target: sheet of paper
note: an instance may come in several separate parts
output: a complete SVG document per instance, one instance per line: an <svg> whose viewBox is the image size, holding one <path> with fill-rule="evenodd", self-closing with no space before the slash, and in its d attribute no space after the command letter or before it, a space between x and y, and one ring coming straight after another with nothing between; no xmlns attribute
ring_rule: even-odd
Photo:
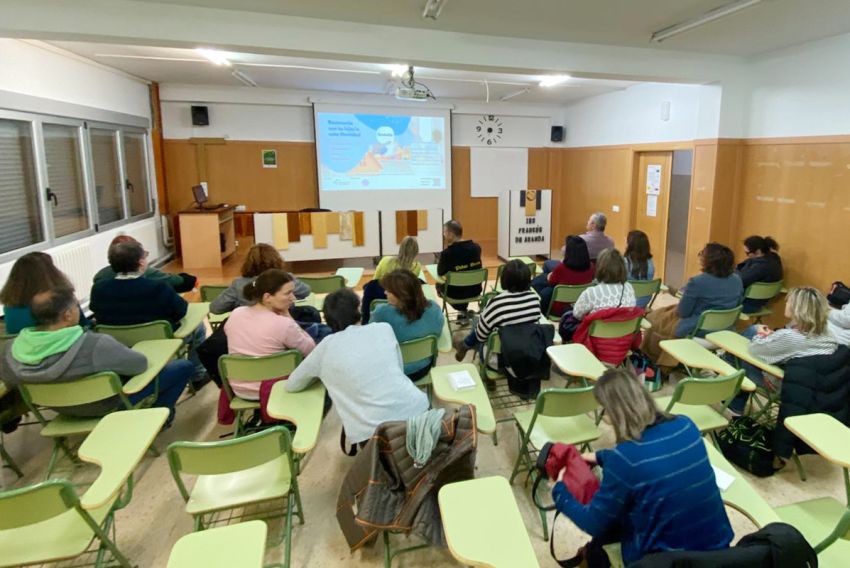
<svg viewBox="0 0 850 568"><path fill-rule="evenodd" d="M657 217L657 205L658 195L647 195L647 202L646 215L649 217Z"/></svg>
<svg viewBox="0 0 850 568"><path fill-rule="evenodd" d="M660 193L661 179L661 165L652 164L647 166L646 194L651 195L657 195Z"/></svg>
<svg viewBox="0 0 850 568"><path fill-rule="evenodd" d="M735 481L735 477L716 467L712 465L715 475L716 479L716 483L721 492L729 488L734 481Z"/></svg>
<svg viewBox="0 0 850 568"><path fill-rule="evenodd" d="M469 372L464 370L465 371L458 371L449 373L449 382L455 391L471 389L475 387L475 381L472 377Z"/></svg>

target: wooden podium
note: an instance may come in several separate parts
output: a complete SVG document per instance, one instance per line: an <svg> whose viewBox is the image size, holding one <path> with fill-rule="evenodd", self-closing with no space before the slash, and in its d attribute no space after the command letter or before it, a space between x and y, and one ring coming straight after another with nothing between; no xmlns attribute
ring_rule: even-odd
<svg viewBox="0 0 850 568"><path fill-rule="evenodd" d="M513 190L502 193L498 198L498 256L505 260L520 256L551 255L550 237L552 192L546 188L538 190Z"/></svg>
<svg viewBox="0 0 850 568"><path fill-rule="evenodd" d="M223 206L215 209L196 209L186 210L179 213L179 222L182 262L184 270L201 269L220 269L224 260L235 252L236 244L233 206Z"/></svg>

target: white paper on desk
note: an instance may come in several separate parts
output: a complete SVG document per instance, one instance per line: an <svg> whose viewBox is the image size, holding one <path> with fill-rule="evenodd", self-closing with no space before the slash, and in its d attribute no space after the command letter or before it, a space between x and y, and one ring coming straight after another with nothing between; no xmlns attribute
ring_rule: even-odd
<svg viewBox="0 0 850 568"><path fill-rule="evenodd" d="M448 375L449 382L453 389L456 391L466 390L474 388L476 385L475 381L467 370L462 371L450 372Z"/></svg>
<svg viewBox="0 0 850 568"><path fill-rule="evenodd" d="M716 467L712 465L715 475L717 485L721 492L729 488L734 481L735 481L735 477Z"/></svg>

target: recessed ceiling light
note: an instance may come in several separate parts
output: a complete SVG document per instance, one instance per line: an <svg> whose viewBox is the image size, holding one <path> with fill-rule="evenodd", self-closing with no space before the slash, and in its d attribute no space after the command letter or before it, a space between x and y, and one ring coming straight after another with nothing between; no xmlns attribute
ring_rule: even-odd
<svg viewBox="0 0 850 568"><path fill-rule="evenodd" d="M541 79L538 86L545 87L551 87L556 86L562 84L566 82L570 79L570 75L553 75L549 76L546 76Z"/></svg>
<svg viewBox="0 0 850 568"><path fill-rule="evenodd" d="M230 66L231 64L222 52L212 49L200 48L196 48L196 52L198 53L213 63L220 66Z"/></svg>

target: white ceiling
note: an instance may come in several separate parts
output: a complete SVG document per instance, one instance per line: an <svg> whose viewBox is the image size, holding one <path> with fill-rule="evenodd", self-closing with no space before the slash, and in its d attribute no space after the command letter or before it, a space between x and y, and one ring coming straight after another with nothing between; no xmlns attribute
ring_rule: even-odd
<svg viewBox="0 0 850 568"><path fill-rule="evenodd" d="M311 59L259 54L223 52L233 67L216 66L192 49L134 46L60 41L51 44L144 79L164 84L170 83L223 86L244 86L231 73L236 68L257 83L257 87L314 91L381 94L393 91L393 80L388 64ZM488 88L491 102L527 88L528 92L509 98L513 102L560 105L575 100L627 88L636 82L581 78L573 78L564 84L552 87L539 87L542 75L513 74L451 69L415 68L415 78L429 87L437 98L486 101Z"/></svg>
<svg viewBox="0 0 850 568"><path fill-rule="evenodd" d="M850 0L768 0L736 14L682 34L659 45L648 43L652 32L697 16L727 3L732 0L448 0L438 21L421 18L425 0L235 0L138 0L144 2L174 4L355 22L500 36L676 50L743 56L750 56L831 36L850 32Z"/></svg>

